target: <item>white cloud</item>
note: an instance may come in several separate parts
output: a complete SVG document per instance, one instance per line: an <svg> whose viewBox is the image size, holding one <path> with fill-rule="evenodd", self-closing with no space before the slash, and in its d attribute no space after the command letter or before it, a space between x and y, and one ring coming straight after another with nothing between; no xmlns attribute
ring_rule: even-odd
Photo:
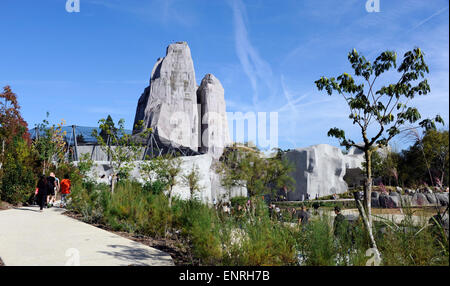
<svg viewBox="0 0 450 286"><path fill-rule="evenodd" d="M259 87L261 82L270 89L273 89L273 85L271 84L272 70L269 64L263 60L256 49L249 40L247 27L245 23L246 21L246 10L241 0L235 0L231 2L233 12L233 16L235 33L235 41L237 54L245 73L249 79L253 90L253 104L257 106L259 98Z"/></svg>

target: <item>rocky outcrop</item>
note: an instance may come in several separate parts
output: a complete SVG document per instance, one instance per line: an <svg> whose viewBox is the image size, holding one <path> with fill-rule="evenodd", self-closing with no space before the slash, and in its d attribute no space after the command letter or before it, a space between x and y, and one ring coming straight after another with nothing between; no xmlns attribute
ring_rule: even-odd
<svg viewBox="0 0 450 286"><path fill-rule="evenodd" d="M348 152L345 156L345 163L346 169L351 169L362 168L362 163L365 162L363 150L362 152L359 148L351 147Z"/></svg>
<svg viewBox="0 0 450 286"><path fill-rule="evenodd" d="M225 147L231 143L229 133L224 95L224 90L219 80L213 74L207 74L203 79L200 86L197 91L197 100L201 107L201 145L200 152L211 154L215 159L219 159L223 152L224 147Z"/></svg>
<svg viewBox="0 0 450 286"><path fill-rule="evenodd" d="M224 90L219 80L211 74L207 74L203 79L200 86L197 86L193 61L189 47L186 42L178 42L167 47L166 57L158 59L152 71L149 85L139 99L136 112L133 131L135 140L142 141L137 135L144 128L152 128L158 144L180 148L188 148L195 152L211 154L216 160L221 157L224 148L231 142L229 133L224 95ZM142 121L144 126L136 129L136 125Z"/></svg>
<svg viewBox="0 0 450 286"><path fill-rule="evenodd" d="M295 170L291 175L296 181L295 190L287 192L288 200L297 201L307 197L307 193L311 199L330 195L343 193L347 191L347 185L343 178L345 174L345 167L346 160L340 149L326 144L322 144L304 148L294 149L285 154L287 159L294 164Z"/></svg>
<svg viewBox="0 0 450 286"><path fill-rule="evenodd" d="M197 88L194 67L189 47L186 42L179 42L170 45L167 49L166 55L163 59L158 59L152 71L149 85L144 91L138 102L134 124L134 127L142 119L144 128L152 128L162 143L191 148L193 150L198 150L199 128L199 118L197 104ZM133 132L137 133L142 130L134 128Z"/></svg>

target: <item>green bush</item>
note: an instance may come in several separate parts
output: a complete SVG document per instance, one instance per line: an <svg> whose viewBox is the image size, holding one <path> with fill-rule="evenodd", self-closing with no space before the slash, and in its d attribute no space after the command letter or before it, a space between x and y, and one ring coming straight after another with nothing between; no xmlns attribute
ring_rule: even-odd
<svg viewBox="0 0 450 286"><path fill-rule="evenodd" d="M30 196L34 194L36 179L31 169L22 162L18 162L10 158L2 167L2 174L0 182L0 200L2 200L15 205L18 204L23 203L28 200Z"/></svg>
<svg viewBox="0 0 450 286"><path fill-rule="evenodd" d="M115 230L159 238L168 237L179 239L189 250L194 264L207 265L230 265L245 266L268 265L298 265L300 256L301 265L365 265L368 259L365 254L370 244L361 222L357 221L348 225L343 235L335 237L333 233L333 219L325 215L313 215L306 226L276 221L269 218L267 206L261 198L252 198L253 210L249 213L243 211L230 216L222 213L196 200L185 201L174 199L170 209L167 196L149 186L142 187L139 183L127 181L120 181L112 195L107 186L97 185L89 185L89 192L86 184L78 184L74 186L71 198L70 208L82 214L85 221L93 223L102 223ZM414 232L385 232L377 238L384 265L448 265L448 245L444 240L437 241L438 236L426 228L417 234L417 226ZM245 203L248 198L235 198L235 205ZM378 221L375 225L378 233L386 224Z"/></svg>

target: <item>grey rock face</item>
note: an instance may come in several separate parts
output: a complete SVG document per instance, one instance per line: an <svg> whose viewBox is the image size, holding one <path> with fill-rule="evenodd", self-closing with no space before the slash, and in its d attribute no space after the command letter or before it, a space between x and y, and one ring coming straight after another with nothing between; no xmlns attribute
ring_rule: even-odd
<svg viewBox="0 0 450 286"><path fill-rule="evenodd" d="M412 204L412 196L408 195L402 195L401 198L402 205L406 207L407 206L411 206Z"/></svg>
<svg viewBox="0 0 450 286"><path fill-rule="evenodd" d="M379 201L379 193L374 191L371 194L371 206L376 208L380 206Z"/></svg>
<svg viewBox="0 0 450 286"><path fill-rule="evenodd" d="M229 132L226 111L226 106L224 96L224 90L219 80L211 74L207 74L203 79L200 86L197 91L197 98L201 108L201 143L200 151L203 153L210 153L215 159L219 159L223 152L224 147L230 144Z"/></svg>
<svg viewBox="0 0 450 286"><path fill-rule="evenodd" d="M439 201L442 207L443 206L448 206L449 204L449 193L438 193L440 194L436 194L436 196Z"/></svg>
<svg viewBox="0 0 450 286"><path fill-rule="evenodd" d="M346 169L362 168L362 163L365 161L363 152L357 148L353 147L352 146L349 150L348 154L344 156L345 158L345 165Z"/></svg>
<svg viewBox="0 0 450 286"><path fill-rule="evenodd" d="M379 199L372 197L371 200L371 206L375 208L381 207L380 206Z"/></svg>
<svg viewBox="0 0 450 286"><path fill-rule="evenodd" d="M401 206L401 197L399 196L390 196L390 200L392 203L392 207L395 208L400 208Z"/></svg>
<svg viewBox="0 0 450 286"><path fill-rule="evenodd" d="M381 194L379 198L379 201L380 207L385 208L396 208L400 207L401 202L400 197L396 196L392 196L384 194Z"/></svg>
<svg viewBox="0 0 450 286"><path fill-rule="evenodd" d="M390 196L398 196L399 198L400 194L398 192L394 191L390 193Z"/></svg>
<svg viewBox="0 0 450 286"><path fill-rule="evenodd" d="M312 200L316 197L321 197L330 195L343 193L347 191L347 185L343 179L345 172L345 158L340 149L326 144L322 144L309 147L292 150L286 153L287 159L294 164L295 170L291 175L296 181L295 190L287 193L288 200L295 201L301 200L302 197L305 198L307 193Z"/></svg>
<svg viewBox="0 0 450 286"><path fill-rule="evenodd" d="M435 205L439 202L438 201L435 195L434 194L430 194L429 193L425 194L425 195L429 203Z"/></svg>
<svg viewBox="0 0 450 286"><path fill-rule="evenodd" d="M429 204L429 203L425 195L421 193L417 193L413 195L412 200L412 205L415 206L424 206Z"/></svg>
<svg viewBox="0 0 450 286"><path fill-rule="evenodd" d="M171 143L197 150L198 148L199 125L196 90L197 90L194 67L189 47L184 41L169 45L167 49L166 55L163 59L158 59L152 71L149 85L140 98L137 107L134 125L143 119L143 126L147 128L152 128L163 143ZM133 133L140 132L136 128Z"/></svg>

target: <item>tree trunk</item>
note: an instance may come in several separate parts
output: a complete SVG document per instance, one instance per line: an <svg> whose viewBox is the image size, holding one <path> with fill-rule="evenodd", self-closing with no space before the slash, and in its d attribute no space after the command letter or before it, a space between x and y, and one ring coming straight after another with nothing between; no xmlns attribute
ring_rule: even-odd
<svg viewBox="0 0 450 286"><path fill-rule="evenodd" d="M364 195L364 206L367 218L368 218L369 225L372 229L373 226L372 224L371 205L371 201L372 183L372 179L371 160L371 156L372 152L368 150L365 151L366 167L366 181Z"/></svg>
<svg viewBox="0 0 450 286"><path fill-rule="evenodd" d="M116 175L117 174L113 174L111 178L111 193L114 194L115 185Z"/></svg>
<svg viewBox="0 0 450 286"><path fill-rule="evenodd" d="M171 208L172 204L172 187L170 187L168 195L169 195L168 202L169 208Z"/></svg>
<svg viewBox="0 0 450 286"><path fill-rule="evenodd" d="M371 200L372 184L371 161L371 151L365 149L366 169L366 181L364 185L364 194L363 203L361 203L359 196L356 192L354 193L356 204L365 227L367 230L369 236L371 248L373 248L377 253L379 258L380 257L379 253L373 233L373 227L371 211Z"/></svg>
<svg viewBox="0 0 450 286"><path fill-rule="evenodd" d="M423 148L422 141L421 143L421 148L422 154L424 158L425 163L427 168L430 179L431 186L434 186L433 180L430 168L430 166L426 157L426 155Z"/></svg>

